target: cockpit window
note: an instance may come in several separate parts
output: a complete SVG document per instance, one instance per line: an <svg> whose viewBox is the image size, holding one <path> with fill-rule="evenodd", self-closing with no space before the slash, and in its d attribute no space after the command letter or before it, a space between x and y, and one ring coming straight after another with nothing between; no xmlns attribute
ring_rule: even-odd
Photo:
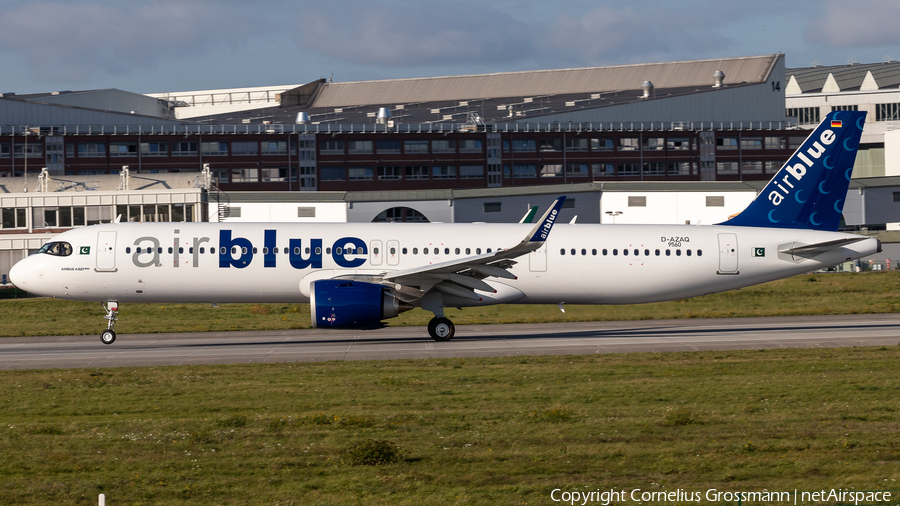
<svg viewBox="0 0 900 506"><path fill-rule="evenodd" d="M73 250L71 245L66 242L49 242L42 246L38 251L38 253L44 253L55 256L67 256L71 255Z"/></svg>

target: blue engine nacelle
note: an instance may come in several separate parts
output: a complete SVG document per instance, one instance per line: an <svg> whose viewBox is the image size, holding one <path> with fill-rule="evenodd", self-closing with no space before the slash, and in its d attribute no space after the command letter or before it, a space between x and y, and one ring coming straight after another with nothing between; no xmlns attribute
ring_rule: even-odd
<svg viewBox="0 0 900 506"><path fill-rule="evenodd" d="M314 281L310 293L310 304L312 324L313 328L371 328L380 326L381 320L398 316L400 313L413 307L400 301L381 285L350 280L328 279Z"/></svg>

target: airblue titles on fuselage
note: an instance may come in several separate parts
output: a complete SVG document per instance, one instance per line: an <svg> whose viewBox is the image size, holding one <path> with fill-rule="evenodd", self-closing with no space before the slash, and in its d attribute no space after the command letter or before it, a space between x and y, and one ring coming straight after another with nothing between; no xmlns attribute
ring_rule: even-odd
<svg viewBox="0 0 900 506"><path fill-rule="evenodd" d="M233 237L231 230L219 230L218 262L220 268L244 268L250 265L256 252L250 239L240 237ZM291 266L296 269L314 268L321 270L323 263L322 239L311 239L305 248L303 239L289 239L287 247L283 249ZM335 264L343 268L356 268L365 263L368 253L366 243L361 239L354 237L344 237L335 241L332 247L328 249ZM161 265L160 257L163 253L159 238L145 236L134 240L135 251L132 255L133 264L138 267L147 267ZM264 230L263 267L272 268L277 266L278 251L276 230ZM192 238L189 254L192 256L192 267L199 266L200 246L211 241L208 237ZM184 252L179 248L179 237L174 239L174 247L168 250L173 256L175 268L179 266L179 254ZM346 258L351 254L356 258Z"/></svg>

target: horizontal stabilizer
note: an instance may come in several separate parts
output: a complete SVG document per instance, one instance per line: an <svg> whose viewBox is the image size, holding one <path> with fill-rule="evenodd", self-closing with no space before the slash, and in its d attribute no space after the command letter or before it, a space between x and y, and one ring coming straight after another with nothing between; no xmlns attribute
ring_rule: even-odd
<svg viewBox="0 0 900 506"><path fill-rule="evenodd" d="M799 256L813 256L834 250L849 244L852 244L867 239L867 237L851 238L841 239L807 245L798 246L778 251L781 253Z"/></svg>

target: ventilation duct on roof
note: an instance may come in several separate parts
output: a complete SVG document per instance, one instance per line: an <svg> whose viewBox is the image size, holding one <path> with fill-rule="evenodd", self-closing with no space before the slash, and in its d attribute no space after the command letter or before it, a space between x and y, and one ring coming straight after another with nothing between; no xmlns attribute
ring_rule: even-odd
<svg viewBox="0 0 900 506"><path fill-rule="evenodd" d="M713 87L715 88L719 88L724 86L723 82L724 82L725 75L724 72L720 71L716 71L713 75L714 80L714 84Z"/></svg>
<svg viewBox="0 0 900 506"><path fill-rule="evenodd" d="M310 118L307 112L298 112L295 122L297 124L307 124L310 122Z"/></svg>
<svg viewBox="0 0 900 506"><path fill-rule="evenodd" d="M647 99L645 98L650 98L651 93L654 87L653 83L652 82L648 80L649 81L644 81L641 87L643 91L643 95L642 98Z"/></svg>
<svg viewBox="0 0 900 506"><path fill-rule="evenodd" d="M383 124L387 124L390 120L392 116L390 110L386 107L379 107L376 117L376 123Z"/></svg>

